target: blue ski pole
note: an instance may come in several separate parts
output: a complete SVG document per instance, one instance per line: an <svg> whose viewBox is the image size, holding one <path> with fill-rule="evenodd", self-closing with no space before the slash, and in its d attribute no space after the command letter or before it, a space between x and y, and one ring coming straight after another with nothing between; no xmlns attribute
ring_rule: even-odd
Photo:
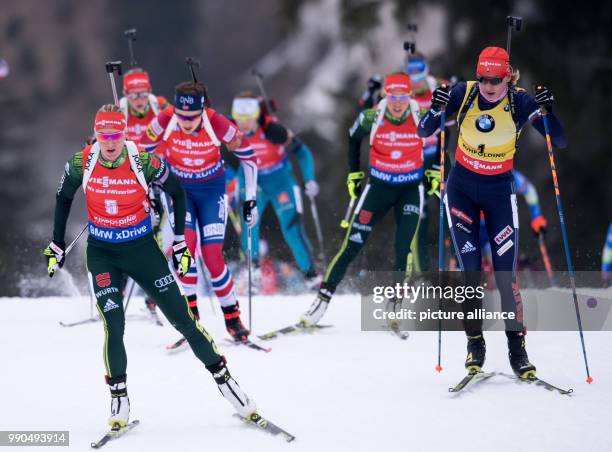
<svg viewBox="0 0 612 452"><path fill-rule="evenodd" d="M440 136L440 197L439 220L439 249L438 262L439 280L441 283L441 276L444 269L444 208L445 186L444 182L445 160L445 130L446 114L444 109L441 113ZM438 357L435 369L438 372L442 372L441 359L442 322L440 318L438 325ZM441 299L439 308L441 308Z"/></svg>
<svg viewBox="0 0 612 452"><path fill-rule="evenodd" d="M581 317L577 299L575 279L571 257L565 222L564 215L558 181L553 152L547 119L547 115L544 111L542 116L545 132L546 143L549 157L555 193L557 208L560 220L563 241L571 287L581 343L587 377L587 383L592 383L593 379L590 375L584 339Z"/></svg>

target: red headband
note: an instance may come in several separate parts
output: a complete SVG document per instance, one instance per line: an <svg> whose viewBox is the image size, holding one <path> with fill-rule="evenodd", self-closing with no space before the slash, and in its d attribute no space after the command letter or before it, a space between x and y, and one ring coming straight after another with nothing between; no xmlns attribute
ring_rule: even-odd
<svg viewBox="0 0 612 452"><path fill-rule="evenodd" d="M479 57L476 72L478 76L496 76L503 77L507 75L511 75L511 69L509 63L509 55L503 48L495 47L486 47L481 53Z"/></svg>
<svg viewBox="0 0 612 452"><path fill-rule="evenodd" d="M411 92L411 81L409 75L405 74L391 74L386 77L384 83L384 90L387 94L395 90L399 90L404 91L408 93Z"/></svg>
<svg viewBox="0 0 612 452"><path fill-rule="evenodd" d="M108 129L124 131L126 127L126 123L125 116L122 112L97 112L95 119L95 123L94 130L97 132L101 130Z"/></svg>
<svg viewBox="0 0 612 452"><path fill-rule="evenodd" d="M123 89L125 93L138 89L143 89L150 90L151 86L149 76L147 72L144 71L140 72L135 72L124 75L123 82Z"/></svg>

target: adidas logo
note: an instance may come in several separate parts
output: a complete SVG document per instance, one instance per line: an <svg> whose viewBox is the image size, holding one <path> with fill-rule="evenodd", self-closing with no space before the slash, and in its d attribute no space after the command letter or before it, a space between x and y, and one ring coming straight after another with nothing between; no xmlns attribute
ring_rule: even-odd
<svg viewBox="0 0 612 452"><path fill-rule="evenodd" d="M103 311L105 313L113 309L115 309L119 307L117 304L110 299L109 298L104 306Z"/></svg>
<svg viewBox="0 0 612 452"><path fill-rule="evenodd" d="M358 243L363 243L363 239L362 238L361 233L358 232L349 237L349 240Z"/></svg>
<svg viewBox="0 0 612 452"><path fill-rule="evenodd" d="M474 245L469 241L467 241L464 245L461 250L462 255L463 254L475 251L476 249Z"/></svg>
<svg viewBox="0 0 612 452"><path fill-rule="evenodd" d="M355 233L349 237L349 240L352 242L363 243L363 239L361 237L361 233L359 232L357 232Z"/></svg>

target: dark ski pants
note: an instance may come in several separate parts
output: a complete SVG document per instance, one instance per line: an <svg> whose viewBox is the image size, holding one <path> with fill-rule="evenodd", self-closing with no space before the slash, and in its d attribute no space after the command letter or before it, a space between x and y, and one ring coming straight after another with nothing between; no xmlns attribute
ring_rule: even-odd
<svg viewBox="0 0 612 452"><path fill-rule="evenodd" d="M518 254L519 228L517 201L511 172L490 176L477 174L457 164L451 170L446 190L446 214L460 268L466 275L466 284L479 285L481 266L481 245L479 236L480 224L480 210L484 213L487 234L492 247L492 258L496 281L500 294L503 312L515 312L516 320L506 320L506 331L523 331L523 307L515 272ZM468 332L482 331L482 321L475 321L465 325ZM463 304L464 310L482 307L472 302Z"/></svg>
<svg viewBox="0 0 612 452"><path fill-rule="evenodd" d="M187 301L176 281L168 263L151 234L125 243L108 243L89 238L87 249L87 265L90 287L96 299L98 310L103 322L105 335L103 357L108 378L115 378L126 374L127 357L123 339L125 324L124 308L122 300L121 282L124 274L132 278L145 292L150 297L156 300L159 308L169 321L187 340L198 359L208 366L218 363L222 359L210 334L195 320L188 307Z"/></svg>
<svg viewBox="0 0 612 452"><path fill-rule="evenodd" d="M419 183L393 185L371 178L364 188L357 204L351 220L351 224L339 251L329 265L322 285L329 291L333 292L346 274L348 267L365 244L371 232L377 223L382 220L388 211L393 209L396 226L395 245L395 271L405 272L409 266L409 252L412 241L418 227L420 215L423 209L424 195L423 185Z"/></svg>

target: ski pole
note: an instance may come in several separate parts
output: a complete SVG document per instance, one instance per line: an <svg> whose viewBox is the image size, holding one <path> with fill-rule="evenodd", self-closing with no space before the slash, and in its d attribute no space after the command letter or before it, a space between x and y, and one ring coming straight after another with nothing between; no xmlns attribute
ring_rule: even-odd
<svg viewBox="0 0 612 452"><path fill-rule="evenodd" d="M511 36L513 27L518 33L521 29L522 25L522 17L516 16L507 16L506 19L507 38L506 49L508 55L510 55L511 47Z"/></svg>
<svg viewBox="0 0 612 452"><path fill-rule="evenodd" d="M247 260L248 282L248 293L249 315L249 330L252 330L252 238L251 227L247 225Z"/></svg>
<svg viewBox="0 0 612 452"><path fill-rule="evenodd" d="M556 285L555 284L550 259L547 250L546 244L544 239L544 235L541 231L538 235L538 240L540 251L545 268L549 281L551 287Z"/></svg>
<svg viewBox="0 0 612 452"><path fill-rule="evenodd" d="M83 228L77 235L70 244L69 244L64 252L62 257L58 262L52 269L50 275L52 277L59 266L59 262L64 259L68 254L74 247L80 238L88 228L88 224L86 224Z"/></svg>
<svg viewBox="0 0 612 452"><path fill-rule="evenodd" d="M271 101L266 92L264 87L263 80L263 75L255 70L253 68L252 74L256 80L258 87L266 105L268 108L270 113L277 112L276 104Z"/></svg>
<svg viewBox="0 0 612 452"><path fill-rule="evenodd" d="M319 259L323 261L325 260L324 249L324 244L322 230L319 218L318 211L315 200L314 196L310 197L309 196L311 213L314 221L317 238L319 245L320 250L319 253Z"/></svg>
<svg viewBox="0 0 612 452"><path fill-rule="evenodd" d="M107 73L109 74L110 81L115 105L119 105L119 102L114 76L115 71L119 77L122 73L121 67L122 63L121 61L111 61L105 63Z"/></svg>
<svg viewBox="0 0 612 452"><path fill-rule="evenodd" d="M64 254L65 257L74 247L80 238L84 233L87 229L88 225L85 225L81 231L79 233L68 246L65 251Z"/></svg>
<svg viewBox="0 0 612 452"><path fill-rule="evenodd" d="M135 58L134 45L133 43L136 41L136 30L135 28L131 28L124 31L124 34L127 38L128 42L128 46L130 58L130 65L132 68L136 66L137 62Z"/></svg>
<svg viewBox="0 0 612 452"><path fill-rule="evenodd" d="M418 32L418 25L415 23L408 23L406 28L410 34L409 40L405 41L403 45L403 49L410 54L414 54L416 49L416 35Z"/></svg>
<svg viewBox="0 0 612 452"><path fill-rule="evenodd" d="M439 284L441 287L442 274L444 267L444 213L445 191L444 177L445 167L445 130L446 114L445 109L441 111L440 136L440 191L439 224L439 240L438 247L439 251L438 262ZM441 372L443 369L441 365L441 350L442 328L442 320L439 318L438 325L438 351L437 364L435 368L436 372ZM439 310L441 310L442 299L439 299Z"/></svg>
<svg viewBox="0 0 612 452"><path fill-rule="evenodd" d="M124 313L126 313L132 296L135 285L135 281L130 277L128 277L124 288L124 294L123 301L124 309Z"/></svg>
<svg viewBox="0 0 612 452"><path fill-rule="evenodd" d="M549 130L548 126L547 113L543 113L542 116L545 133L546 144L549 158L552 175L558 213L560 221L563 241L573 299L575 309L584 361L587 376L586 381L589 384L593 382L589 369L581 318L577 297L575 279L568 239L563 210L554 157Z"/></svg>
<svg viewBox="0 0 612 452"><path fill-rule="evenodd" d="M189 69L192 79L193 83L198 83L197 77L196 76L196 72L194 68L195 67L199 68L200 66L200 60L194 57L186 57L185 61Z"/></svg>
<svg viewBox="0 0 612 452"><path fill-rule="evenodd" d="M355 203L356 197L351 197L349 204L346 211L345 215L340 224L341 228L345 229L349 227L349 221L352 214L353 208Z"/></svg>

